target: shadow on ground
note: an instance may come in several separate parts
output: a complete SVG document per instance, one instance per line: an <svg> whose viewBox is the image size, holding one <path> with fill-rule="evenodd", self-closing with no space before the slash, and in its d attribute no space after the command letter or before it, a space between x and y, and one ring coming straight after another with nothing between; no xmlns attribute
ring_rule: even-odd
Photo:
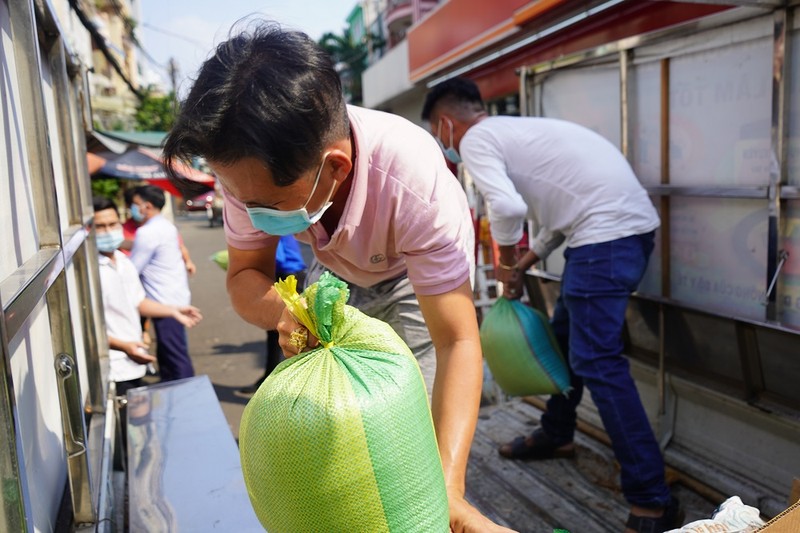
<svg viewBox="0 0 800 533"><path fill-rule="evenodd" d="M259 354L263 352L265 348L265 340L263 341L252 341L241 344L217 344L212 347L213 355L245 354L250 353Z"/></svg>
<svg viewBox="0 0 800 533"><path fill-rule="evenodd" d="M214 389L220 402L225 402L243 405L246 405L251 398L239 395L235 392L241 387L235 386L230 386L213 383Z"/></svg>

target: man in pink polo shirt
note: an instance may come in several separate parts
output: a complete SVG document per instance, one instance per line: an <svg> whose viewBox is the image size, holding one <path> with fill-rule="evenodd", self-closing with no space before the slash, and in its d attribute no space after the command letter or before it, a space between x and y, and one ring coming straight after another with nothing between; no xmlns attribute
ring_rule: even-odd
<svg viewBox="0 0 800 533"><path fill-rule="evenodd" d="M230 261L226 284L235 309L245 320L266 329L278 329L285 356L297 355L299 349L289 342L291 332L299 328L274 290L275 252L280 235L291 234L311 245L318 264L308 271L311 283L324 267L351 284L350 304L392 325L417 356L432 392L432 410L450 503L451 528L458 532L510 531L491 522L464 500L466 464L478 414L482 375L482 358L471 288L474 233L463 190L448 169L437 143L426 131L397 116L345 105L339 77L329 56L304 34L263 23L219 45L213 56L204 63L165 144L164 153L168 162L204 155L225 191L225 223Z"/></svg>

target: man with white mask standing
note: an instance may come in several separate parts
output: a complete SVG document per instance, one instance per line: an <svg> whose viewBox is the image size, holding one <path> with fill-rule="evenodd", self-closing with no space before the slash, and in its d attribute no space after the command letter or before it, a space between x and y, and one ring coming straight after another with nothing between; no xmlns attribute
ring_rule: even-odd
<svg viewBox="0 0 800 533"><path fill-rule="evenodd" d="M110 380L116 382L118 395L124 396L128 389L144 385L141 379L146 373L148 364L155 362L155 358L147 352L147 345L143 343L140 316L157 317L170 317L187 327L193 327L203 318L198 308L191 306L167 306L147 298L134 265L117 249L124 238L117 208L113 201L103 197L95 197L94 202L94 224L99 255L98 259L108 340L110 348Z"/></svg>
<svg viewBox="0 0 800 533"><path fill-rule="evenodd" d="M117 396L125 397L128 390L146 385L142 378L146 375L148 366L156 360L148 351L142 335L141 316L156 317L170 317L188 328L196 325L202 318L198 309L191 306L167 306L146 298L137 270L127 257L118 249L124 238L116 204L106 197L94 197L94 224L105 321L109 346L109 380L115 382ZM120 405L121 447L116 449L123 453L127 446L125 404ZM120 467L121 456L115 458L115 468Z"/></svg>

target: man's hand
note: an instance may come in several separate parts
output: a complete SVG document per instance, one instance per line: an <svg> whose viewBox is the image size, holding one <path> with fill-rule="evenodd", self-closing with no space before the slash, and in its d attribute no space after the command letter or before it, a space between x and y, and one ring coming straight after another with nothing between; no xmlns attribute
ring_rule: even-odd
<svg viewBox="0 0 800 533"><path fill-rule="evenodd" d="M176 320L186 327L191 328L201 321L203 317L199 309L190 305L188 306L180 306L175 308L175 312L173 316Z"/></svg>
<svg viewBox="0 0 800 533"><path fill-rule="evenodd" d="M279 344L283 352L284 356L288 358L317 347L319 342L302 324L297 321L288 308L284 308L277 326L277 330L279 334Z"/></svg>
<svg viewBox="0 0 800 533"><path fill-rule="evenodd" d="M452 533L516 533L512 530L495 524L483 515L475 508L466 501L463 497L453 493L449 493L450 528Z"/></svg>
<svg viewBox="0 0 800 533"><path fill-rule="evenodd" d="M196 272L197 269L195 263L190 259L186 261L185 260L185 265L187 272L188 276L193 276Z"/></svg>
<svg viewBox="0 0 800 533"><path fill-rule="evenodd" d="M522 297L523 293L523 285L524 277L522 272L519 268L508 269L501 266L495 271L496 280L503 283L503 296L509 299L518 299Z"/></svg>
<svg viewBox="0 0 800 533"><path fill-rule="evenodd" d="M122 351L124 351L130 359L139 364L148 364L156 361L155 357L147 353L147 345L140 341L129 341L131 342L124 343Z"/></svg>

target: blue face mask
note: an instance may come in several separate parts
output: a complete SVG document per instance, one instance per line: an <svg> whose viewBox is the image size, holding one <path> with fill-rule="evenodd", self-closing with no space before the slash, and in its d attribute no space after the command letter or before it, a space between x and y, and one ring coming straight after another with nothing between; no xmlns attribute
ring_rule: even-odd
<svg viewBox="0 0 800 533"><path fill-rule="evenodd" d="M96 245L99 251L102 252L109 253L115 251L122 243L124 239L123 230L120 228L96 234Z"/></svg>
<svg viewBox="0 0 800 533"><path fill-rule="evenodd" d="M460 155L454 147L454 134L452 121L445 117L441 117L438 125L437 140L444 154L445 158L454 164L458 164L462 162ZM441 140L441 130L442 120L447 120L449 127L450 138L449 145L447 148Z"/></svg>
<svg viewBox="0 0 800 533"><path fill-rule="evenodd" d="M455 148L451 146L444 150L444 157L454 164L458 164L462 162L460 155L455 149Z"/></svg>
<svg viewBox="0 0 800 533"><path fill-rule="evenodd" d="M144 216L141 212L139 207L138 204L132 204L130 210L131 218L138 222L142 222L144 220Z"/></svg>
<svg viewBox="0 0 800 533"><path fill-rule="evenodd" d="M245 207L254 228L269 234L279 236L292 235L306 230L313 224L320 220L324 213L332 204L330 200L333 193L333 186L325 202L321 208L313 214L309 214L306 209L307 204L311 200L318 185L328 154L326 152L315 179L314 185L308 198L302 207L298 209L286 211L263 207Z"/></svg>

